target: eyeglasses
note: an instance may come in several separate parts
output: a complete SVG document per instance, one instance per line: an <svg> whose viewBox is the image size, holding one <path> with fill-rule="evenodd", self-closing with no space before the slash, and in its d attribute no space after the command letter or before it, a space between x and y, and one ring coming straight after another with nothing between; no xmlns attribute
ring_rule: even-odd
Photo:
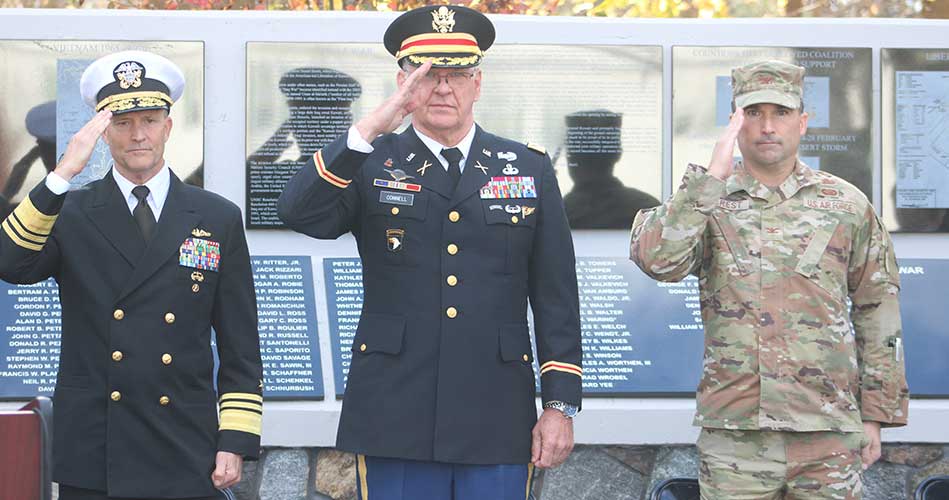
<svg viewBox="0 0 949 500"><path fill-rule="evenodd" d="M454 71L439 75L431 71L430 70L421 80L422 84L427 87L437 87L444 79L450 87L457 89L463 87L466 83L476 75L472 72Z"/></svg>

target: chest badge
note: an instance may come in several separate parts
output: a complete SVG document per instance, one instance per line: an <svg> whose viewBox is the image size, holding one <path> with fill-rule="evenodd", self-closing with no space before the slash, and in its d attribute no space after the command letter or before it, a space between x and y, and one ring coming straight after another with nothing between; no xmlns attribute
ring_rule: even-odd
<svg viewBox="0 0 949 500"><path fill-rule="evenodd" d="M196 237L202 238L211 236L211 233L202 229L196 228L192 230L191 234Z"/></svg>
<svg viewBox="0 0 949 500"><path fill-rule="evenodd" d="M384 169L395 181L400 182L410 179L415 177L407 174L401 169ZM388 165L391 166L391 158L387 162Z"/></svg>
<svg viewBox="0 0 949 500"><path fill-rule="evenodd" d="M405 161L407 162L411 162L413 158L417 155L415 153L411 153L406 157Z"/></svg>
<svg viewBox="0 0 949 500"><path fill-rule="evenodd" d="M481 165L479 161L476 161L476 162L475 168L477 168L481 170L484 175L488 175L487 173L488 167Z"/></svg>
<svg viewBox="0 0 949 500"><path fill-rule="evenodd" d="M482 152L485 156L490 157L492 156L492 154L489 150L485 149L483 149Z"/></svg>
<svg viewBox="0 0 949 500"><path fill-rule="evenodd" d="M404 230L400 229L386 229L386 239L387 247L390 252L398 252L402 250L404 237Z"/></svg>
<svg viewBox="0 0 949 500"><path fill-rule="evenodd" d="M420 173L421 176L424 176L427 169L433 165L425 159L422 166L418 169L417 168L417 173Z"/></svg>
<svg viewBox="0 0 949 500"><path fill-rule="evenodd" d="M519 169L518 169L511 164L509 162L504 168L501 172L505 175L512 175L510 176L516 175L519 173Z"/></svg>
<svg viewBox="0 0 949 500"><path fill-rule="evenodd" d="M512 162L517 160L517 154L513 152L497 152L496 154L498 158L505 160L509 162Z"/></svg>

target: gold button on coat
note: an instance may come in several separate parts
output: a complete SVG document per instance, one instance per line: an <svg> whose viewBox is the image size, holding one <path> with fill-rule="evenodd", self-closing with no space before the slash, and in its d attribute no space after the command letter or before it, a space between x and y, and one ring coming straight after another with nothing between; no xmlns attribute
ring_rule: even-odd
<svg viewBox="0 0 949 500"><path fill-rule="evenodd" d="M453 287L457 284L458 280L456 276L454 275L449 275L446 279L446 281L448 285Z"/></svg>
<svg viewBox="0 0 949 500"><path fill-rule="evenodd" d="M515 215L516 216L512 216L511 219L512 223L517 224L519 222L519 218Z"/></svg>
<svg viewBox="0 0 949 500"><path fill-rule="evenodd" d="M159 399L159 401L160 405L165 406L169 404L170 402L170 398L166 396L161 396Z"/></svg>
<svg viewBox="0 0 949 500"><path fill-rule="evenodd" d="M454 255L457 254L458 250L458 246L457 245L452 243L447 246L447 251L450 255Z"/></svg>
<svg viewBox="0 0 949 500"><path fill-rule="evenodd" d="M169 324L171 324L175 322L175 316L173 313L169 312L164 317L165 322Z"/></svg>
<svg viewBox="0 0 949 500"><path fill-rule="evenodd" d="M120 362L123 358L123 353L120 351L114 351L111 356L113 361Z"/></svg>
<svg viewBox="0 0 949 500"><path fill-rule="evenodd" d="M524 354L522 357L522 358L525 362L529 361L529 357L528 354Z"/></svg>
<svg viewBox="0 0 949 500"><path fill-rule="evenodd" d="M367 347L367 345L365 344L361 344L359 348L361 352L362 352L366 351Z"/></svg>
<svg viewBox="0 0 949 500"><path fill-rule="evenodd" d="M123 310L121 309L116 309L113 314L114 319L117 320L121 320L124 318L125 314Z"/></svg>
<svg viewBox="0 0 949 500"><path fill-rule="evenodd" d="M392 215L398 215L400 211L401 210L397 207L392 207L391 211Z"/></svg>
<svg viewBox="0 0 949 500"><path fill-rule="evenodd" d="M455 211L451 211L448 216L449 220L452 222L457 222L460 220L460 216L459 212Z"/></svg>
<svg viewBox="0 0 949 500"><path fill-rule="evenodd" d="M446 313L447 317L451 318L455 318L457 315L457 309L454 307L448 307L446 311Z"/></svg>
<svg viewBox="0 0 949 500"><path fill-rule="evenodd" d="M114 401L120 401L121 397L121 393L118 391L114 391L110 394L110 398Z"/></svg>
<svg viewBox="0 0 949 500"><path fill-rule="evenodd" d="M163 364L168 365L172 364L172 357L170 354L166 353L164 354L163 354L161 359Z"/></svg>

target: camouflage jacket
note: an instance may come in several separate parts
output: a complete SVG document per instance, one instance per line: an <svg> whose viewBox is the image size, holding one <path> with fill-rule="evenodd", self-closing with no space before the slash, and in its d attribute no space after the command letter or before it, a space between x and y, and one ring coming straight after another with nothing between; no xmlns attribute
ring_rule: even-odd
<svg viewBox="0 0 949 500"><path fill-rule="evenodd" d="M660 207L638 212L632 229L630 257L646 274L660 281L677 281L693 273L699 278L705 345L702 378L698 387L696 425L710 428L860 432L864 421L878 421L884 426L906 425L909 395L905 380L898 295L899 277L891 240L865 196L851 184L825 172L815 171L800 162L783 184L773 190L760 183L738 163L732 176L724 182L706 173L705 168L690 165L677 192Z"/></svg>

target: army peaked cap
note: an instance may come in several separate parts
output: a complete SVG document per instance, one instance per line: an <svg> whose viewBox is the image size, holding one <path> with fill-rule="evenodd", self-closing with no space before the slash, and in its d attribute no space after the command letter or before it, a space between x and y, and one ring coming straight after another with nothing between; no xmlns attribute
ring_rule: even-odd
<svg viewBox="0 0 949 500"><path fill-rule="evenodd" d="M431 60L433 68L465 68L477 66L495 39L495 29L490 20L483 14L468 7L439 5L417 8L402 14L390 24L384 36L385 47L395 57L400 65L404 59L417 67Z"/></svg>

